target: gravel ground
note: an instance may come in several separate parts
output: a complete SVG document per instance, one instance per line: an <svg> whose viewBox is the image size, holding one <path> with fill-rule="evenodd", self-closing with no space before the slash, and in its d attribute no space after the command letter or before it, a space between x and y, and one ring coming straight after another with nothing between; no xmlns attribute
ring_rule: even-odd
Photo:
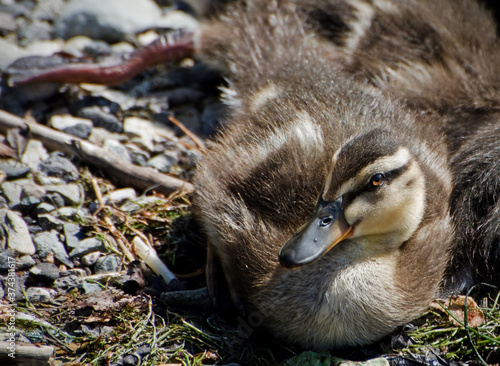
<svg viewBox="0 0 500 366"><path fill-rule="evenodd" d="M204 243L191 221L188 195L173 191L168 194L154 186L146 190L124 186L120 179L109 172L84 162L76 155L50 149L37 139L32 138L29 130L11 129L0 136L0 312L2 318L0 347L10 340L9 318L12 305L37 309L44 304L60 306L75 298L93 298L105 302L113 291L120 291L119 299L131 304L137 291L157 297L164 290L201 289L194 301L201 307L208 307L208 298L203 286ZM62 54L66 57L83 58L94 62L119 60L140 46L150 43L166 32L180 28L192 31L198 24L195 18L172 7L161 6L151 0L66 1L62 0L34 1L0 1L0 68L4 74L1 84L0 109L84 140L118 156L126 162L141 166L188 181L201 154L195 143L168 119L173 116L199 137L205 138L212 133L224 115L224 108L218 99L219 76L191 59L185 59L180 64L149 69L132 80L114 88L92 85L64 85L42 84L19 87L8 86L18 71L15 62L22 58ZM149 243L180 277L168 284L158 276L149 281L150 271L133 261L138 258L132 246L133 239ZM17 329L16 341L49 345L55 344ZM88 327L80 323L72 332L106 334L106 326ZM17 313L17 327L19 316L41 316L36 310L33 314ZM183 280L183 274L194 273L188 280ZM114 294L113 303L121 303ZM134 271L137 265L144 270ZM143 302L136 307L142 309Z"/></svg>

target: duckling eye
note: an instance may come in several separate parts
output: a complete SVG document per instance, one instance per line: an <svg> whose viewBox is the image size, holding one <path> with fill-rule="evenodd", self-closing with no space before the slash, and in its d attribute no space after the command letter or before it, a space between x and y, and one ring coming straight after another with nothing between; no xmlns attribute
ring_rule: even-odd
<svg viewBox="0 0 500 366"><path fill-rule="evenodd" d="M380 173L378 173L376 174L370 178L369 185L371 187L377 187L382 186L385 182L385 178L384 174Z"/></svg>
<svg viewBox="0 0 500 366"><path fill-rule="evenodd" d="M320 221L319 225L322 227L328 226L333 220L332 217L328 216L327 217L323 217Z"/></svg>

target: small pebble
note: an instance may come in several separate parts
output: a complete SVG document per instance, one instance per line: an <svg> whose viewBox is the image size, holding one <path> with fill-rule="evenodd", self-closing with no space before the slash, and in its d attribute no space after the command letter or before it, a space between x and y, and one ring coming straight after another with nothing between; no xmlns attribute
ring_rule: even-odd
<svg viewBox="0 0 500 366"><path fill-rule="evenodd" d="M52 282L60 277L60 272L56 265L49 263L43 262L36 265L30 269L30 273L38 280L46 282Z"/></svg>
<svg viewBox="0 0 500 366"><path fill-rule="evenodd" d="M32 171L37 171L40 163L49 157L47 151L41 142L37 140L33 139L29 140L26 148L21 158L21 162L29 167Z"/></svg>
<svg viewBox="0 0 500 366"><path fill-rule="evenodd" d="M35 254L35 248L26 223L18 213L4 209L0 209L0 222L6 234L7 240L7 248L8 248L15 252L23 254Z"/></svg>
<svg viewBox="0 0 500 366"><path fill-rule="evenodd" d="M68 159L64 157L61 153L56 152L51 154L50 154L49 158L44 161L40 166L40 169L48 175L53 176L60 177L69 181L73 181L79 178L78 170L74 164Z"/></svg>
<svg viewBox="0 0 500 366"><path fill-rule="evenodd" d="M124 201L133 200L137 198L137 194L133 188L125 188L121 189L118 189L108 194L103 197L104 204L118 205L124 202Z"/></svg>
<svg viewBox="0 0 500 366"><path fill-rule="evenodd" d="M66 223L62 225L65 238L66 247L71 250L75 249L85 238L85 232L81 229L80 225L72 223Z"/></svg>
<svg viewBox="0 0 500 366"><path fill-rule="evenodd" d="M59 185L47 185L43 186L47 193L59 194L64 200L65 204L71 206L80 204L82 200L83 196L83 190L81 186L74 183Z"/></svg>
<svg viewBox="0 0 500 366"><path fill-rule="evenodd" d="M43 202L39 204L38 204L35 210L36 213L39 214L47 213L52 211L57 208L49 203Z"/></svg>
<svg viewBox="0 0 500 366"><path fill-rule="evenodd" d="M81 241L78 244L69 254L70 258L76 257L80 257L88 254L93 252L105 250L104 244L98 238L92 237L93 238L88 238Z"/></svg>
<svg viewBox="0 0 500 366"><path fill-rule="evenodd" d="M110 273L118 271L121 265L121 260L117 255L111 254L112 255L107 255L99 258L96 263L94 267L94 271L96 274L101 273Z"/></svg>
<svg viewBox="0 0 500 366"><path fill-rule="evenodd" d="M77 287L82 294L88 294L100 292L104 289L99 285L100 284L87 282L81 282Z"/></svg>
<svg viewBox="0 0 500 366"><path fill-rule="evenodd" d="M123 131L123 126L119 119L115 115L105 112L101 107L97 106L88 106L90 107L85 107L79 110L77 114L78 117L84 118L92 121L94 126L103 128L111 132L115 132L120 133Z"/></svg>
<svg viewBox="0 0 500 366"><path fill-rule="evenodd" d="M29 255L24 255L17 259L17 269L20 270L25 270L35 266L36 263L34 259Z"/></svg>
<svg viewBox="0 0 500 366"><path fill-rule="evenodd" d="M69 276L64 276L59 278L54 281L53 286L56 289L66 290L77 286L81 284L83 280L78 276L74 275L67 275Z"/></svg>
<svg viewBox="0 0 500 366"><path fill-rule="evenodd" d="M92 131L93 124L91 120L82 118L74 117L70 115L64 115L60 116L52 116L49 122L49 125L56 129L81 138L85 139L89 136Z"/></svg>
<svg viewBox="0 0 500 366"><path fill-rule="evenodd" d="M82 257L82 264L89 267L95 264L101 255L101 252L97 251L88 254Z"/></svg>
<svg viewBox="0 0 500 366"><path fill-rule="evenodd" d="M40 287L29 287L26 291L26 296L29 301L33 303L42 302L44 302L50 300L56 293L54 290Z"/></svg>
<svg viewBox="0 0 500 366"><path fill-rule="evenodd" d="M9 180L17 179L25 177L30 171L30 167L24 164L20 163L13 159L6 160L0 160L0 171L6 174Z"/></svg>
<svg viewBox="0 0 500 366"><path fill-rule="evenodd" d="M34 240L37 251L37 253L41 258L45 258L49 253L53 253L56 259L72 269L74 266L67 253L63 243L60 241L58 232L54 230L50 231L51 232L46 231L34 235Z"/></svg>

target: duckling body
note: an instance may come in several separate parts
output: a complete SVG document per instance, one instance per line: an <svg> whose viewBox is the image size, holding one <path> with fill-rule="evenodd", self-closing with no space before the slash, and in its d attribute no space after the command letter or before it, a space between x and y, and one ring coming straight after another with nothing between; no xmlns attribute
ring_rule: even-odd
<svg viewBox="0 0 500 366"><path fill-rule="evenodd" d="M230 121L211 145L195 176L196 194L194 201L195 212L207 233L210 250L221 264L234 301L250 316L257 317L277 338L309 348L321 349L370 343L422 313L439 291L448 258L453 232L447 205L452 186L447 164L447 151L444 134L436 133L431 123L396 104L349 81L338 69L336 47L323 47L323 41L304 27L303 17L291 2L239 5L199 35L197 48L199 53L219 62L228 73L229 85L226 96L231 107ZM224 30L231 29L233 36L223 38Z"/></svg>

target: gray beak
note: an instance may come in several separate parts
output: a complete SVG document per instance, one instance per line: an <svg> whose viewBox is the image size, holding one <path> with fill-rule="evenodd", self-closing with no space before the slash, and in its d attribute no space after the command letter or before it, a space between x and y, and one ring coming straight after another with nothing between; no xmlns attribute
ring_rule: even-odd
<svg viewBox="0 0 500 366"><path fill-rule="evenodd" d="M279 253L279 260L282 266L289 268L295 268L312 262L325 254L338 243L352 235L353 227L347 223L342 207L342 197L334 201L326 203L321 197L310 219L284 244Z"/></svg>

